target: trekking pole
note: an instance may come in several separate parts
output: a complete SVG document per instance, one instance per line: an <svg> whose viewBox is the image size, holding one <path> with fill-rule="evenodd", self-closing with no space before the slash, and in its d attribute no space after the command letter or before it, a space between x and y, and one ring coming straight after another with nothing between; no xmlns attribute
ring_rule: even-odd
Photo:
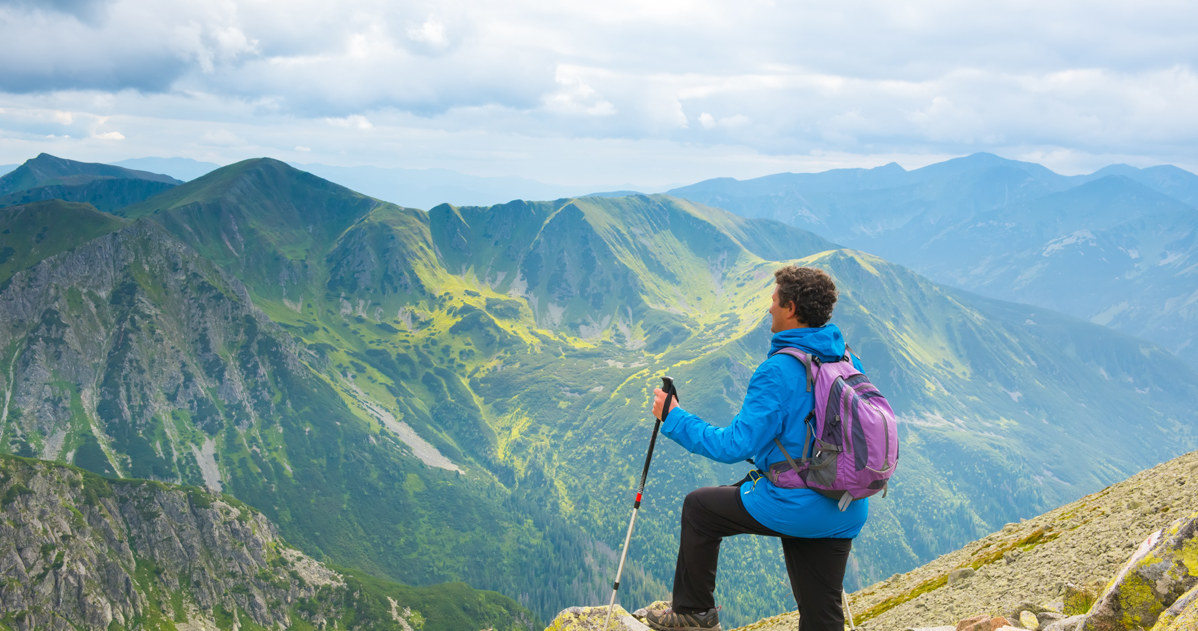
<svg viewBox="0 0 1198 631"><path fill-rule="evenodd" d="M607 616L602 630L607 630L614 607L616 597L634 526L639 509L655 444L662 421L662 418L656 418L639 485L635 499L632 514L624 542L615 579ZM661 378L663 383L662 389L667 395L662 408L662 417L668 413L672 399L677 399L677 395L672 378L666 376Z"/></svg>
<svg viewBox="0 0 1198 631"><path fill-rule="evenodd" d="M847 597L847 593L842 588L842 596L845 612L847 616L848 620L849 629L852 631L856 630L851 611L849 607L849 601Z"/></svg>

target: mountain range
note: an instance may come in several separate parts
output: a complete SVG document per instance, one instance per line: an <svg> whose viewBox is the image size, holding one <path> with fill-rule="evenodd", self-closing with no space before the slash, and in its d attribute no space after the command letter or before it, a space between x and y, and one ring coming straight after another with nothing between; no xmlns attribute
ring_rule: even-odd
<svg viewBox="0 0 1198 631"><path fill-rule="evenodd" d="M1198 367L1194 352L1198 322L1198 176L1170 165L1139 169L1119 164L1088 175L1062 176L1036 164L1003 159L990 154L977 154L909 171L893 164L873 169L849 169L810 174L779 174L751 180L715 179L672 190L670 194L753 217L770 218L816 232L836 242L864 250L909 267L935 281L996 298L1045 307L1153 341Z"/></svg>
<svg viewBox="0 0 1198 631"><path fill-rule="evenodd" d="M65 462L105 475L207 486L260 510L290 543L316 559L413 586L459 581L504 594L545 621L567 604L605 601L649 432L647 397L664 373L673 375L685 407L721 425L731 418L769 339L765 314L774 268L793 261L830 270L843 291L834 317L902 418L902 465L888 497L871 502L871 521L853 551L851 585L869 584L937 557L1012 521L1045 511L1197 446L1192 411L1198 384L1194 368L1149 342L1041 308L995 300L934 283L906 268L782 222L744 217L668 195L597 196L481 207L437 206L427 211L382 202L271 159L237 163L104 211L81 199L20 202L0 210L0 451ZM712 464L659 442L620 598L648 602L668 594L680 498L696 484L731 482L748 467ZM790 596L777 550L768 541L736 540L727 544L718 596L732 625L786 609ZM79 163L78 178L104 191L151 179L134 171L104 176ZM37 176L41 156L0 179L14 193L51 185Z"/></svg>

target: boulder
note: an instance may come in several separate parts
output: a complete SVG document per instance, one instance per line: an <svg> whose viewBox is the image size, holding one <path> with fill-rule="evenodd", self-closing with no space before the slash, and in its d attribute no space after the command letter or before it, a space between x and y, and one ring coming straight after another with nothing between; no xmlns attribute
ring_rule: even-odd
<svg viewBox="0 0 1198 631"><path fill-rule="evenodd" d="M1126 564L1092 608L1082 628L1083 631L1122 631L1128 629L1150 629L1168 608L1188 593L1198 582L1198 511L1177 521L1167 528L1150 535Z"/></svg>
<svg viewBox="0 0 1198 631"><path fill-rule="evenodd" d="M595 606L591 607L571 607L560 612L544 631L600 631L604 629L604 625L608 618L609 608L605 606ZM651 631L649 627L635 618L617 604L610 617L609 631Z"/></svg>
<svg viewBox="0 0 1198 631"><path fill-rule="evenodd" d="M1198 586L1195 586L1170 606L1158 619L1156 624L1152 627L1152 631L1191 631L1198 628Z"/></svg>

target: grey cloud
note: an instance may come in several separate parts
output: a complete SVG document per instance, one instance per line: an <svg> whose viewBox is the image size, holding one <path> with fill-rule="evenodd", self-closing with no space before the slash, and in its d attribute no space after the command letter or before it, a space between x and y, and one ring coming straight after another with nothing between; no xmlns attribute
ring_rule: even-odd
<svg viewBox="0 0 1198 631"><path fill-rule="evenodd" d="M83 22L94 23L104 15L106 7L116 0L0 0L0 7L8 6L17 8L29 12L53 12L73 16Z"/></svg>
<svg viewBox="0 0 1198 631"><path fill-rule="evenodd" d="M143 50L108 46L102 41L79 36L47 40L43 32L15 32L4 28L1 32L7 44L0 51L0 91L14 93L32 93L62 90L120 90L131 89L146 92L165 91L186 68L186 62L178 57Z"/></svg>

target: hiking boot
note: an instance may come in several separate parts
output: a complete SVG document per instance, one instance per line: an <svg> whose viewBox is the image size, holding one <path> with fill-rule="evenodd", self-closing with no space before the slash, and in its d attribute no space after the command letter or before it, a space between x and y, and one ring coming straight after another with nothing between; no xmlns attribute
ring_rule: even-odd
<svg viewBox="0 0 1198 631"><path fill-rule="evenodd" d="M662 610L650 611L645 615L645 622L653 629L660 631L706 631L710 630L721 631L719 621L718 608L713 608L701 613L677 613L671 608Z"/></svg>

